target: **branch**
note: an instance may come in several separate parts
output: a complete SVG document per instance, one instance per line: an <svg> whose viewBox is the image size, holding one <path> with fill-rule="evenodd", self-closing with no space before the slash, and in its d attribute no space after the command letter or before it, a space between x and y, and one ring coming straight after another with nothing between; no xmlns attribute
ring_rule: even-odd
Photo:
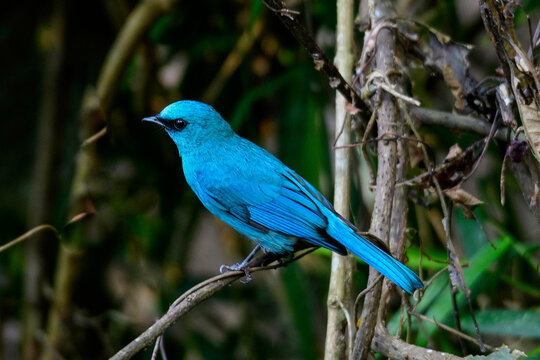
<svg viewBox="0 0 540 360"><path fill-rule="evenodd" d="M123 360L132 358L136 353L149 346L159 336L163 333L182 316L223 288L233 282L242 278L246 274L242 271L231 271L210 278L196 285L187 291L175 300L165 315L164 315L140 335L109 359L112 360ZM266 254L253 259L250 263L250 273L266 270L276 269L287 265L294 261L296 261L317 249L315 246L286 261L272 265L258 266L261 264L266 264L280 258L277 254Z"/></svg>
<svg viewBox="0 0 540 360"><path fill-rule="evenodd" d="M347 319L347 315L353 313L353 307L351 290L352 276L354 268L354 255L342 256L338 254L332 253L332 262L327 304L328 311L327 322L327 329L324 358L329 360L347 357L347 349L352 350L352 343L343 341L344 334L354 333L347 329L353 329L354 320ZM350 159L351 149L339 146L351 143L351 119L346 109L346 99L336 93L335 106L335 150L334 157L335 161L334 206L337 212L346 218L350 216ZM342 72L348 81L352 80L353 57L352 49L353 39L353 0L337 0L337 9L336 56L335 60L338 70Z"/></svg>
<svg viewBox="0 0 540 360"><path fill-rule="evenodd" d="M379 352L392 359L405 360L423 360L427 359L434 360L458 360L463 359L451 354L413 345L405 342L389 334L386 328L380 324L377 327L372 343L372 348L375 352Z"/></svg>
<svg viewBox="0 0 540 360"><path fill-rule="evenodd" d="M409 314L418 318L419 319L429 322L433 324L441 329L446 331L458 337L458 338L462 338L480 347L484 347L492 352L495 348L489 345L483 344L473 337L442 323L436 321L424 315L419 313L412 309L408 309Z"/></svg>
<svg viewBox="0 0 540 360"><path fill-rule="evenodd" d="M294 16L294 12L285 8L281 0L262 0L265 5L278 16L284 25L293 35L298 41L310 54L314 61L316 70L322 70L328 77L330 86L335 89L351 104L362 111L366 114L370 114L371 111L358 94L343 77L340 72L329 59L313 38L304 27Z"/></svg>
<svg viewBox="0 0 540 360"><path fill-rule="evenodd" d="M489 134L491 128L491 124L480 119L469 116L459 115L437 110L423 108L410 106L409 111L412 117L420 121L426 125L433 125L442 126L457 130L471 132L486 136ZM506 141L509 129L499 129L495 136L496 139Z"/></svg>
<svg viewBox="0 0 540 360"><path fill-rule="evenodd" d="M181 296L177 305L173 307L164 315L145 331L130 343L109 359L112 360L130 359L137 353L143 349L151 345L153 341L182 316L199 304L210 297L217 292L234 281L240 279L245 273L236 271L219 275L205 281L205 286L197 285ZM256 269L251 269L252 273Z"/></svg>
<svg viewBox="0 0 540 360"><path fill-rule="evenodd" d="M390 232L390 226L396 180L396 169L398 162L396 141L378 141L378 167L376 183L375 200L371 223L370 232L384 241L388 241ZM356 335L353 352L353 358L365 360L371 351L371 341L374 335L381 295L381 287L379 282L366 296L361 316L362 321ZM395 61L396 47L395 35L391 29L385 27L379 30L376 38L375 71L386 75L391 74L400 74ZM397 122L399 115L395 97L379 88L377 95L380 101L380 107L377 111L377 134L394 134L398 131ZM383 17L390 17L395 16L390 1L376 1L371 0L369 4L372 29L377 28L378 21L384 21ZM376 282L379 274L375 269L370 267L368 282L368 286ZM393 76L388 80L391 84L397 86L401 76ZM370 37L368 32L365 37ZM402 92L401 88L395 88Z"/></svg>
<svg viewBox="0 0 540 360"><path fill-rule="evenodd" d="M56 228L53 226L48 224L44 224L35 227L29 230L25 233L4 245L0 246L0 253L17 244L29 238L39 232L44 230L48 230L54 232L56 236L58 236L58 232Z"/></svg>

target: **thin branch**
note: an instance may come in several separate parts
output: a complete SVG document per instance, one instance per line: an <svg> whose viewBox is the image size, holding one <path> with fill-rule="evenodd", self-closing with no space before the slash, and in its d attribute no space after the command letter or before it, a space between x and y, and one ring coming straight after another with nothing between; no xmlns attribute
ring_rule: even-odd
<svg viewBox="0 0 540 360"><path fill-rule="evenodd" d="M265 5L278 16L284 25L294 36L297 40L309 53L313 58L316 70L322 70L328 77L330 86L340 92L345 99L354 106L362 111L366 114L370 114L369 108L355 91L344 78L336 67L323 51L301 23L295 18L296 12L285 8L281 0L262 0Z"/></svg>
<svg viewBox="0 0 540 360"><path fill-rule="evenodd" d="M369 88L372 83L376 88L381 88L395 97L417 107L422 104L417 100L402 93L398 90L391 84L390 84L388 79L385 75L380 72L375 70L368 76L364 88Z"/></svg>
<svg viewBox="0 0 540 360"><path fill-rule="evenodd" d="M355 312L361 299L363 297L370 291L371 291L373 287L379 283L384 277L382 274L379 274L378 278L374 282L359 293L356 298L354 306Z"/></svg>
<svg viewBox="0 0 540 360"><path fill-rule="evenodd" d="M103 137L107 134L107 126L104 126L103 128L93 135L92 135L86 139L82 142L81 147L82 148L86 147L94 143Z"/></svg>
<svg viewBox="0 0 540 360"><path fill-rule="evenodd" d="M408 110L412 117L427 125L432 125L443 126L451 129L476 133L482 135L486 136L490 133L491 125L486 121L474 117L454 114L447 112L436 110L417 107L409 106ZM506 141L508 129L499 129L494 136L496 139Z"/></svg>
<svg viewBox="0 0 540 360"><path fill-rule="evenodd" d="M183 315L190 311L194 307L210 297L215 293L234 281L240 279L244 273L232 272L217 276L208 280L214 280L204 287L195 290L189 289L190 295L184 299L188 300L180 303L177 306L170 308L168 312L130 343L110 358L110 360L131 359L136 353L149 346L160 335Z"/></svg>
<svg viewBox="0 0 540 360"><path fill-rule="evenodd" d="M327 304L327 327L324 358L328 360L339 358L344 358L352 351L352 340L354 336L354 328L355 319L349 319L353 309L351 287L353 270L355 261L353 255L343 256L333 253ZM352 47L353 43L353 0L337 0L337 9L336 54L335 62L337 66L337 70L344 74L346 81L351 81L352 77L353 61ZM351 168L350 164L351 150L347 148L340 148L334 150L334 206L337 212L346 218L350 216L350 186ZM347 112L346 98L336 94L335 105L335 146L351 143L351 116ZM351 341L343 342L344 336Z"/></svg>
<svg viewBox="0 0 540 360"><path fill-rule="evenodd" d="M495 350L495 348L489 345L481 343L475 338L453 328L449 326L439 322L415 311L414 309L408 309L409 314L420 319L431 323L435 325L441 329L468 341L478 346L483 346L487 349L491 351Z"/></svg>
<svg viewBox="0 0 540 360"><path fill-rule="evenodd" d="M58 233L57 229L54 226L46 224L44 224L35 227L20 236L1 246L0 247L0 253L21 242L29 238L39 232L44 230L48 230L54 232L56 236Z"/></svg>
<svg viewBox="0 0 540 360"><path fill-rule="evenodd" d="M449 278L452 292L458 286L463 291L468 303L471 316L474 324L477 331L478 345L481 351L485 353L485 350L475 316L471 306L470 291L467 286L459 259L455 250L451 236L451 221L452 211L448 208L440 185L436 177L432 178L435 188L440 200L444 218L443 219L443 223L446 236L446 244L449 262ZM455 306L454 311L457 315L458 311Z"/></svg>
<svg viewBox="0 0 540 360"><path fill-rule="evenodd" d="M391 335L384 326L380 325L376 328L375 335L373 339L372 346L373 351L379 352L384 354L389 358L403 360L423 360L427 359L432 360L458 360L463 359L455 355L409 344Z"/></svg>
<svg viewBox="0 0 540 360"><path fill-rule="evenodd" d="M158 336L155 342L155 343L152 354L151 359L152 360L157 360L158 352L159 354L160 344L162 339L162 335L161 335L159 336Z"/></svg>
<svg viewBox="0 0 540 360"><path fill-rule="evenodd" d="M196 285L187 291L178 298L164 315L135 339L109 359L112 360L122 360L129 359L143 349L151 345L157 337L161 335L182 316L226 286L237 280L241 279L245 274L243 271L230 271L210 278ZM315 246L303 252L286 261L272 265L251 267L249 272L254 273L259 271L275 269L285 266L316 250ZM269 256L265 255L253 259L251 264L264 263ZM270 254L271 257L276 255Z"/></svg>

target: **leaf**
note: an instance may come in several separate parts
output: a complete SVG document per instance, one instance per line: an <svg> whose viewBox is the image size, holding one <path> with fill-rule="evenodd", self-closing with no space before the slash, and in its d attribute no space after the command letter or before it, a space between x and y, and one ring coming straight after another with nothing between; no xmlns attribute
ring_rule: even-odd
<svg viewBox="0 0 540 360"><path fill-rule="evenodd" d="M67 227L85 219L94 215L95 213L96 212L89 211L88 212L84 212L77 214L70 219L65 225L64 227Z"/></svg>
<svg viewBox="0 0 540 360"><path fill-rule="evenodd" d="M540 79L534 64L523 49L518 39L514 28L513 9L508 7L502 11L502 3L492 1L483 3L481 13L492 41L497 49L499 59L503 64L504 74L511 87L529 146L536 159L540 162ZM497 31L501 28L505 28L504 36Z"/></svg>
<svg viewBox="0 0 540 360"><path fill-rule="evenodd" d="M517 336L531 338L540 338L540 313L534 311L518 310L494 309L480 311L476 313L476 318L483 333L497 335ZM463 329L468 331L473 332L474 328L470 317L464 317L462 322Z"/></svg>
<svg viewBox="0 0 540 360"><path fill-rule="evenodd" d="M521 351L516 349L511 351L505 344L490 354L485 356L484 355L467 357L467 359L474 360L515 360L527 357L525 353Z"/></svg>
<svg viewBox="0 0 540 360"><path fill-rule="evenodd" d="M443 162L448 162L457 157L461 155L462 155L463 152L461 148L458 144L455 144L451 146L448 153Z"/></svg>
<svg viewBox="0 0 540 360"><path fill-rule="evenodd" d="M477 294L477 288L486 284L486 272L491 265L502 257L508 250L514 241L511 237L508 236L494 240L495 250L491 245L487 244L470 259L470 266L463 269L464 276L471 291L471 299L474 299ZM417 306L417 311L437 321L444 322L450 319L452 312L452 306L451 295L447 277L440 275L430 286L426 288L424 296L421 301ZM399 323L399 313L395 313L388 325L388 328L391 333L396 333ZM424 323L425 336L431 336L438 328L432 324ZM458 308L466 307L466 300L464 294L460 293L457 297Z"/></svg>
<svg viewBox="0 0 540 360"><path fill-rule="evenodd" d="M437 72L441 75L451 91L455 99L455 108L462 111L466 109L467 95L476 91L477 82L471 77L467 57L473 46L456 42L446 35L424 24L416 22L403 20L400 20L395 23L399 30L399 35L404 38L403 43L409 47L407 54L422 64Z"/></svg>
<svg viewBox="0 0 540 360"><path fill-rule="evenodd" d="M435 175L442 189L450 188L459 184L464 176L469 173L474 163L475 154L484 146L485 142L484 139L477 141L461 152L456 150L452 153L455 155L451 158L447 157L446 161L436 167L432 172L428 171L421 174L406 182L409 185L418 185L423 187L432 186L431 176Z"/></svg>
<svg viewBox="0 0 540 360"><path fill-rule="evenodd" d="M523 87L519 83L519 79L512 77L512 87L515 94L520 92L520 95L516 96L516 101L525 132L527 141L536 159L540 162L540 111L535 100L526 99L521 94ZM530 88L525 87L531 91L535 91ZM540 99L536 99L536 101L540 101ZM535 94L538 98L538 93Z"/></svg>
<svg viewBox="0 0 540 360"><path fill-rule="evenodd" d="M511 85L523 126L528 143L536 159L540 162L540 111L539 107L540 101L540 81L537 77L535 66L517 44L512 41L510 43L516 53L515 59L515 67L510 66L510 70L513 75L511 78Z"/></svg>
<svg viewBox="0 0 540 360"><path fill-rule="evenodd" d="M466 218L471 219L475 219L474 215L472 212L476 206L483 204L484 202L475 197L460 187L453 187L455 188L447 189L443 190L444 193L457 205L463 206Z"/></svg>
<svg viewBox="0 0 540 360"><path fill-rule="evenodd" d="M446 252L434 250L430 250L429 255L430 259L425 255L423 255L421 263L423 269L438 271L446 267L447 265ZM420 251L416 248L412 247L408 249L406 255L408 259L407 266L415 269L420 266Z"/></svg>

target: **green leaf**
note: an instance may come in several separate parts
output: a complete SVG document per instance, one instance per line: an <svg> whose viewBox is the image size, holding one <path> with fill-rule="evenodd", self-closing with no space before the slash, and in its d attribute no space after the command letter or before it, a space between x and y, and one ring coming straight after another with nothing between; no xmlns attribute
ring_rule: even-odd
<svg viewBox="0 0 540 360"><path fill-rule="evenodd" d="M481 333L500 335L506 335L533 338L540 338L540 313L535 311L519 310L494 309L492 310L486 310L475 313L476 317ZM463 317L462 326L464 330L474 333L474 325L470 317Z"/></svg>
<svg viewBox="0 0 540 360"><path fill-rule="evenodd" d="M445 263L447 260L445 251L434 250L430 250L428 253L431 259L425 256L422 257L422 268L425 269L438 271L442 269L448 265ZM417 248L412 248L408 249L406 254L408 258L407 266L412 269L417 269L420 265L420 250Z"/></svg>
<svg viewBox="0 0 540 360"><path fill-rule="evenodd" d="M498 348L492 353L488 355L475 356L467 357L467 359L474 360L515 360L526 357L526 354L519 350L514 350L510 351L508 347L503 345L502 347Z"/></svg>
<svg viewBox="0 0 540 360"><path fill-rule="evenodd" d="M480 287L486 283L485 274L491 265L507 252L514 240L509 237L504 237L494 241L495 250L490 244L487 244L474 255L470 260L470 266L464 269L464 275L468 286L471 291L471 299L474 299L477 293L476 289ZM432 284L426 289L424 296L417 307L417 311L439 322L445 322L451 314L453 309L452 304L448 276L444 275L434 280ZM389 323L388 328L391 333L396 333L399 323L399 313L396 313ZM437 331L437 326L429 323L424 323L424 330L423 334L430 335ZM458 307L462 307L466 304L464 295L461 292L457 297Z"/></svg>

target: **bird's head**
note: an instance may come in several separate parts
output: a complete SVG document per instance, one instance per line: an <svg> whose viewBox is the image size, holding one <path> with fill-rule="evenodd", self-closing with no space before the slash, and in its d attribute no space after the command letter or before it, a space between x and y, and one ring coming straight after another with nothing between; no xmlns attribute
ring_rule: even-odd
<svg viewBox="0 0 540 360"><path fill-rule="evenodd" d="M163 109L159 114L149 117L143 119L143 121L153 122L163 127L175 143L181 156L187 154L194 149L196 149L205 144L210 144L219 139L225 138L234 134L233 130L230 126L213 107L200 102L189 100L185 100L172 103Z"/></svg>

